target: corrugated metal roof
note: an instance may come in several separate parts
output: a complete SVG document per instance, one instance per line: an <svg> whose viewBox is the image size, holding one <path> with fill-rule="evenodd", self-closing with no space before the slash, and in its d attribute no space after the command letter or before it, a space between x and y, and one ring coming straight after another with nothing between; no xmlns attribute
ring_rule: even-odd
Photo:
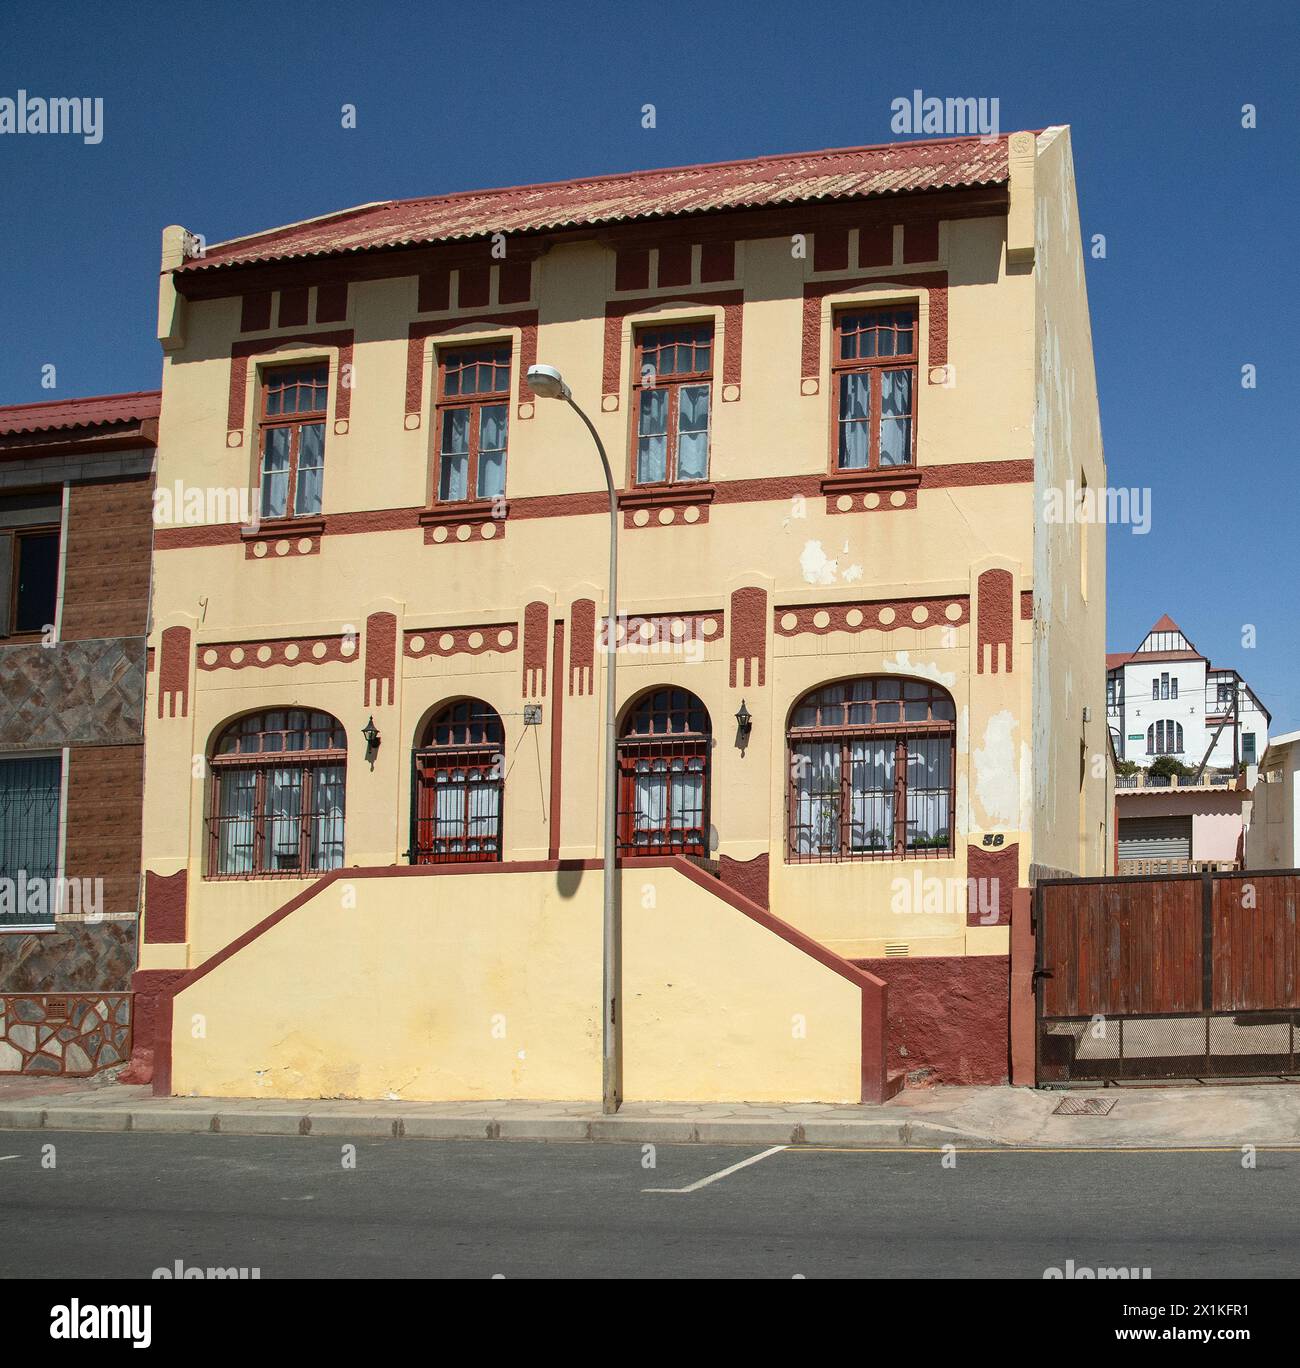
<svg viewBox="0 0 1300 1368"><path fill-rule="evenodd" d="M0 436L35 433L138 422L159 417L161 394L157 390L77 398L0 407Z"/></svg>
<svg viewBox="0 0 1300 1368"><path fill-rule="evenodd" d="M965 138L907 142L639 172L366 205L207 247L204 257L184 263L178 270L192 272L250 263L481 238L497 233L548 231L711 212L1002 184L1008 180L1007 134L994 139Z"/></svg>

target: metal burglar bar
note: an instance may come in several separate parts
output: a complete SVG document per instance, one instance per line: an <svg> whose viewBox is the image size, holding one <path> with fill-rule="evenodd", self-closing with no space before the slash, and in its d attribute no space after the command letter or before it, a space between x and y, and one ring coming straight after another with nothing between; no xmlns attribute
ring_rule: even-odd
<svg viewBox="0 0 1300 1368"><path fill-rule="evenodd" d="M486 702L464 698L438 712L425 730L423 744L412 752L412 844L408 856L414 864L500 861L502 857L502 814L504 790L503 729L499 715Z"/></svg>
<svg viewBox="0 0 1300 1368"><path fill-rule="evenodd" d="M629 855L668 854L707 855L709 848L709 791L711 724L706 708L696 696L682 689L659 689L646 694L628 716L618 746L618 844L621 852Z"/></svg>
<svg viewBox="0 0 1300 1368"><path fill-rule="evenodd" d="M61 761L59 757L0 758L0 877L18 882L22 879L52 881L58 877L58 837L61 779ZM15 899L12 911L0 911L0 925L29 925L30 917ZM52 899L47 897L47 908L53 909Z"/></svg>

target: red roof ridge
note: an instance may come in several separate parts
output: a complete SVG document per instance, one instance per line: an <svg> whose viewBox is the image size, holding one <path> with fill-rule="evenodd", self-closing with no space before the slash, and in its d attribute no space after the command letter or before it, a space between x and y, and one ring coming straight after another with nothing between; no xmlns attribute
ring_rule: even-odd
<svg viewBox="0 0 1300 1368"><path fill-rule="evenodd" d="M11 435L83 427L93 427L134 422L156 418L160 415L161 393L158 389L46 400L14 405L0 406L0 435Z"/></svg>

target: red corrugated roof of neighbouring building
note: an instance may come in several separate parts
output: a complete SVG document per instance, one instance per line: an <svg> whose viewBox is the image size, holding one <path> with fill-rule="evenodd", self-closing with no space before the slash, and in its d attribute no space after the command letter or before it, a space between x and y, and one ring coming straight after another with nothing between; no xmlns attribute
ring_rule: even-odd
<svg viewBox="0 0 1300 1368"><path fill-rule="evenodd" d="M0 436L89 428L140 422L159 417L161 394L156 390L66 399L0 407Z"/></svg>
<svg viewBox="0 0 1300 1368"><path fill-rule="evenodd" d="M503 234L559 230L704 213L1003 184L1008 180L1007 136L985 140L977 137L923 140L764 157L368 204L206 247L203 257L185 262L179 269L185 273L251 263L474 239Z"/></svg>

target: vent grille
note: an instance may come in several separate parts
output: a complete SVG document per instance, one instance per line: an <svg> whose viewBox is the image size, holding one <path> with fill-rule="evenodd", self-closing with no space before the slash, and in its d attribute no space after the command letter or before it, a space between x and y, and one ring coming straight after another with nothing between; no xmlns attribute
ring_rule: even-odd
<svg viewBox="0 0 1300 1368"><path fill-rule="evenodd" d="M1064 1098L1055 1109L1053 1114L1072 1116L1104 1116L1109 1114L1115 1104L1114 1099L1086 1098Z"/></svg>
<svg viewBox="0 0 1300 1368"><path fill-rule="evenodd" d="M885 957L907 957L910 953L910 947L909 943L894 942L885 944Z"/></svg>

